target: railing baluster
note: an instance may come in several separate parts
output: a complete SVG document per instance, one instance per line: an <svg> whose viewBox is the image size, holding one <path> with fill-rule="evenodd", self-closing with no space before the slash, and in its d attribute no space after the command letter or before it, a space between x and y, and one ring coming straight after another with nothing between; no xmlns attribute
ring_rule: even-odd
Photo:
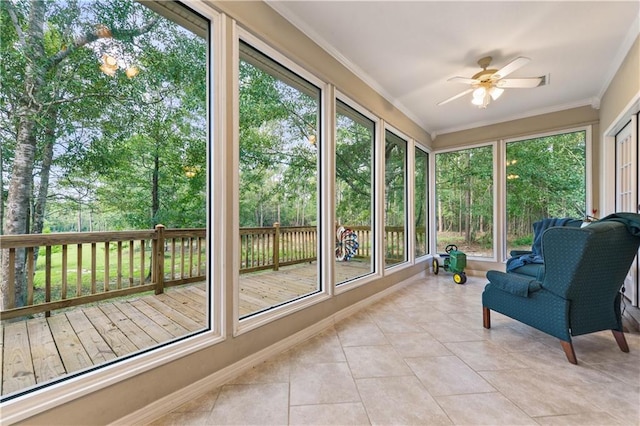
<svg viewBox="0 0 640 426"><path fill-rule="evenodd" d="M91 294L95 294L97 291L97 287L96 283L97 279L97 246L95 242L91 244Z"/></svg>
<svg viewBox="0 0 640 426"><path fill-rule="evenodd" d="M109 279L110 271L109 265L110 259L109 252L110 244L109 242L105 242L104 251L104 292L109 291L110 287Z"/></svg>
<svg viewBox="0 0 640 426"><path fill-rule="evenodd" d="M117 289L121 289L122 287L122 241L118 241L117 244L117 272L116 285Z"/></svg>
<svg viewBox="0 0 640 426"><path fill-rule="evenodd" d="M61 281L62 279L61 286L61 299L67 299L67 276L68 260L67 245L63 243L62 248L62 268Z"/></svg>
<svg viewBox="0 0 640 426"><path fill-rule="evenodd" d="M77 251L76 255L77 259L76 269L77 273L76 282L76 296L78 297L82 295L82 263L83 265L82 258L82 244L77 244Z"/></svg>
<svg viewBox="0 0 640 426"><path fill-rule="evenodd" d="M51 245L46 245L45 256L45 302L51 302ZM49 317L50 315L50 311L46 311L44 316Z"/></svg>
<svg viewBox="0 0 640 426"><path fill-rule="evenodd" d="M180 241L181 251L180 272L180 278L184 278L185 276L185 239L183 236Z"/></svg>
<svg viewBox="0 0 640 426"><path fill-rule="evenodd" d="M145 240L141 240L140 243L140 254L141 252L140 259L140 285L144 285L145 281Z"/></svg>
<svg viewBox="0 0 640 426"><path fill-rule="evenodd" d="M171 239L171 256L170 275L170 279L175 279L175 262L176 256L175 258L176 246L176 239L175 237Z"/></svg>
<svg viewBox="0 0 640 426"><path fill-rule="evenodd" d="M29 305L33 305L34 297L34 280L35 274L34 251L34 247L28 247L27 250L27 303Z"/></svg>
<svg viewBox="0 0 640 426"><path fill-rule="evenodd" d="M134 241L130 239L129 244L129 274L128 278L129 282L129 287L133 287L134 285Z"/></svg>
<svg viewBox="0 0 640 426"><path fill-rule="evenodd" d="M8 293L8 302L9 308L15 308L15 272L16 252L16 248L9 248L9 255L8 266L9 270L8 275L7 289Z"/></svg>

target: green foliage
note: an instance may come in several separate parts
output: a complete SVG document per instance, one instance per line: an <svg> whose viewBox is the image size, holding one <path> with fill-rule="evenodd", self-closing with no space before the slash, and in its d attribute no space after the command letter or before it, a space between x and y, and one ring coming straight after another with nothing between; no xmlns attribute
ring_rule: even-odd
<svg viewBox="0 0 640 426"><path fill-rule="evenodd" d="M45 70L39 94L44 103L35 119L34 134L37 144L34 182L39 183L46 144L54 143L54 156L47 200L46 221L51 230L90 230L97 226L104 229L148 228L161 221L172 227L199 227L205 224L207 93L206 41L132 0L93 0L91 1L43 2L45 21L42 47L46 60L31 65ZM0 139L2 152L3 170L11 171L17 134L16 110L23 93L28 54L21 50L16 30L9 16L7 1L0 6L1 44ZM27 22L32 2L11 2L24 35L30 36ZM108 28L112 38L101 38L76 48L76 43L83 35L95 33L97 26ZM104 53L118 58L118 69L112 77L100 71ZM138 66L139 74L130 78L124 72L129 66ZM58 62L52 59L60 54L64 58ZM84 223L89 217L93 223L87 227Z"/></svg>

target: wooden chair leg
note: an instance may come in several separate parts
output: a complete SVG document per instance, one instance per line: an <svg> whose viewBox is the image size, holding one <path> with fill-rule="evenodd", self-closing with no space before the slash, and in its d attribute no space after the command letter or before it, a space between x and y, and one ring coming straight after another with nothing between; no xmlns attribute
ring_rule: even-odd
<svg viewBox="0 0 640 426"><path fill-rule="evenodd" d="M572 344L573 343L569 341L569 342L561 340L560 342L564 351L568 361L573 364L577 364L577 361L574 349Z"/></svg>
<svg viewBox="0 0 640 426"><path fill-rule="evenodd" d="M486 307L483 307L483 324L484 328L489 329L490 329L491 325L490 316L490 309Z"/></svg>
<svg viewBox="0 0 640 426"><path fill-rule="evenodd" d="M623 332L622 331L612 330L613 335L621 351L625 352L629 352L629 348L625 337Z"/></svg>

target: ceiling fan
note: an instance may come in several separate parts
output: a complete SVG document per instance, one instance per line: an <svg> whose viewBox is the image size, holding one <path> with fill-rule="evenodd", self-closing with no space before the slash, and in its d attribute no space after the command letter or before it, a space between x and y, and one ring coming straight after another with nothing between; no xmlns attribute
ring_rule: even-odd
<svg viewBox="0 0 640 426"><path fill-rule="evenodd" d="M438 103L437 105L442 105L461 97L469 93L473 93L472 103L481 108L486 108L490 101L498 99L505 89L510 88L533 88L546 84L546 76L508 79L505 77L528 63L531 59L524 57L518 57L500 69L487 69L492 61L492 57L488 56L480 59L478 63L482 69L470 78L460 77L452 77L446 81L457 82L470 85L471 87L460 93Z"/></svg>

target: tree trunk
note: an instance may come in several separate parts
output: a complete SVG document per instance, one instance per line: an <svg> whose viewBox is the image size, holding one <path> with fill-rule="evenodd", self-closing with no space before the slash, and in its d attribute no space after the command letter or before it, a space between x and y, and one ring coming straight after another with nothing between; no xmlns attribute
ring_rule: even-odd
<svg viewBox="0 0 640 426"><path fill-rule="evenodd" d="M18 118L18 129L14 160L8 194L6 218L4 225L4 234L26 234L29 215L30 197L32 193L32 180L35 156L36 142L36 121L40 108L40 90L43 84L45 68L44 64L45 58L43 35L44 31L44 11L46 3L36 0L31 2L31 7L27 32L24 39L24 49L29 58L25 71L24 89L16 114ZM14 267L15 275L15 303L16 307L24 306L26 300L25 249L16 250L16 259ZM8 309L10 284L8 280L9 261L7 253L3 253L2 264L3 275L0 287L2 295L0 299L0 310Z"/></svg>

